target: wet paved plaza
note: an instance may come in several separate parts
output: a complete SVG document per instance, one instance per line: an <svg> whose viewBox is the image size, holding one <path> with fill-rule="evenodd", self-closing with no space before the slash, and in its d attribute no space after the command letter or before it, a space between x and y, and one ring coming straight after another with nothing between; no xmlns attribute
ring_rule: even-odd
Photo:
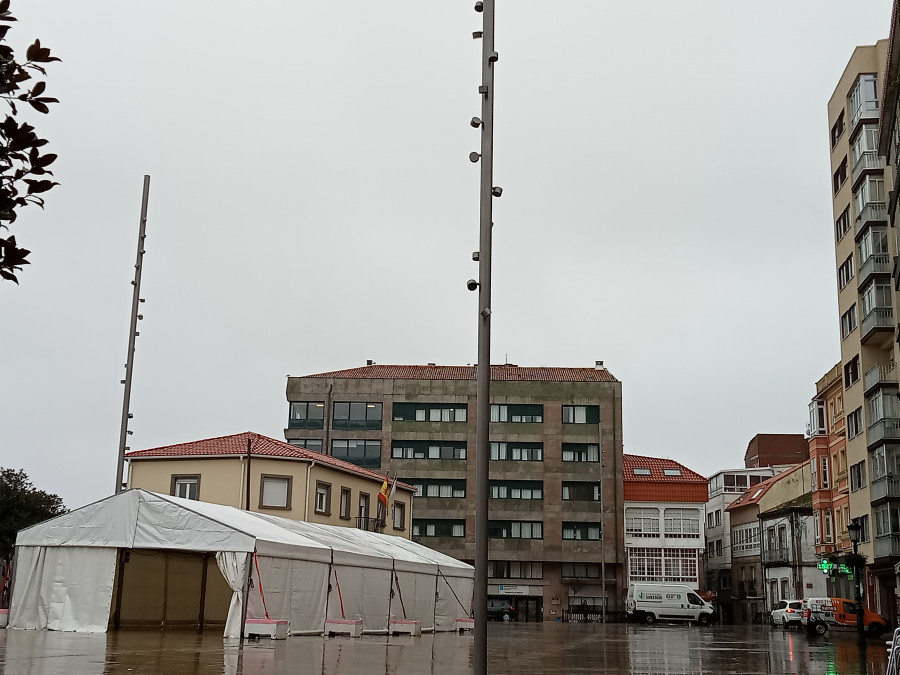
<svg viewBox="0 0 900 675"><path fill-rule="evenodd" d="M456 675L471 673L473 636L449 634L425 635L418 638L375 636L352 638L293 637L283 641L246 642L242 650L236 642L224 641L218 632L164 631L124 631L105 634L85 634L0 630L0 673L12 675L88 675L113 674L188 675L211 674L237 675L249 673L335 675L401 674ZM680 625L646 626L615 624L490 624L489 628L489 671L492 675L523 674L569 675L587 673L634 675L667 674L730 674L793 673L799 675L884 675L887 656L883 640L870 640L867 649L861 654L852 632L811 638L804 633L758 626L700 628Z"/></svg>

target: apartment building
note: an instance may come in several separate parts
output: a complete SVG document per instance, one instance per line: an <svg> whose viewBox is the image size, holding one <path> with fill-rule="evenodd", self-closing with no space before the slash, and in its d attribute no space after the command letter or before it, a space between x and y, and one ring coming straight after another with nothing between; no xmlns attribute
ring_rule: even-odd
<svg viewBox="0 0 900 675"><path fill-rule="evenodd" d="M524 367L511 364L491 366L490 480L488 593L492 597L512 600L520 620L557 620L568 607L605 604L609 613L624 611L624 548L621 383L599 362L592 368ZM476 366L381 365L370 362L363 367L288 378L286 394L289 406L286 440L366 467L387 471L416 488L413 539L468 563L474 561L475 433Z"/></svg>
<svg viewBox="0 0 900 675"><path fill-rule="evenodd" d="M398 482L388 513L378 514L378 495L384 484L385 476L377 472L334 457L327 456L255 433L246 432L237 434L135 451L125 454L128 462L127 485L159 493L225 505L260 513L309 522L363 529L410 539L414 488Z"/></svg>
<svg viewBox="0 0 900 675"><path fill-rule="evenodd" d="M627 564L627 582L680 583L700 591L705 584L703 573L703 556L706 546L703 525L705 503L707 499L707 479L674 460L637 455L625 454L623 458L624 475L625 541Z"/></svg>
<svg viewBox="0 0 900 675"><path fill-rule="evenodd" d="M900 437L900 403L897 396L895 289L891 274L896 265L897 241L889 215L889 198L893 206L896 200L891 170L879 153L880 147L890 154L889 163L896 163L896 149L889 138L879 138L879 123L884 134L895 134L895 114L881 121L881 94L885 81L885 71L897 58L888 54L898 46L883 39L874 45L856 47L828 103L829 135L831 154L836 279L837 283L846 442L846 462L850 472L849 513L841 516L845 528L847 518L859 518L863 528L860 550L868 559L865 583L867 605L889 617L896 617L894 564L900 560L900 491L896 487L896 455ZM896 93L890 107L896 108ZM818 481L822 480L820 463Z"/></svg>
<svg viewBox="0 0 900 675"><path fill-rule="evenodd" d="M848 466L846 450L846 429L843 398L844 391L842 367L839 362L816 383L816 394L809 405L810 417L808 428L808 440L812 486L812 504L815 553L821 557L834 553L843 553L852 550L847 527L850 521L850 491L856 492L866 487L868 483L865 459ZM866 524L863 529L867 541L869 517L866 513L862 518Z"/></svg>

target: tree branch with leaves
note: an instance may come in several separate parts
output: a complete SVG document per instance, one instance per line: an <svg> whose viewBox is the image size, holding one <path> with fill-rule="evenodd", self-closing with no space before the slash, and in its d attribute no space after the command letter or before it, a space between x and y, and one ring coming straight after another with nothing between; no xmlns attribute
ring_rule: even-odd
<svg viewBox="0 0 900 675"><path fill-rule="evenodd" d="M51 153L42 154L41 150L49 141L38 136L34 127L26 122L19 122L17 104L26 104L39 113L48 114L49 104L59 102L56 98L45 96L46 83L42 78L29 87L25 84L37 75L46 77L47 73L44 65L60 59L51 55L49 48L43 47L38 39L27 48L24 62L17 62L13 48L6 43L10 23L18 20L9 12L10 0L0 0L0 96L10 106L10 112L0 124L0 235L16 220L17 211L29 205L45 206L42 195L59 183L46 177L54 175L48 168L58 157ZM0 279L19 283L16 275L28 261L29 250L19 247L14 235L0 236Z"/></svg>

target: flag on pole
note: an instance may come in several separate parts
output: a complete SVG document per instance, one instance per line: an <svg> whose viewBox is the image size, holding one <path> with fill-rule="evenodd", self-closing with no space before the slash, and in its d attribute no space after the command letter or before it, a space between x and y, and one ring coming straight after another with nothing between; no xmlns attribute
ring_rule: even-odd
<svg viewBox="0 0 900 675"><path fill-rule="evenodd" d="M384 482L378 495L378 500L381 505L385 507L385 511L386 510L388 498L388 477L385 477Z"/></svg>
<svg viewBox="0 0 900 675"><path fill-rule="evenodd" d="M397 486L397 477L395 476L391 483L391 485L388 497L388 503L393 502Z"/></svg>

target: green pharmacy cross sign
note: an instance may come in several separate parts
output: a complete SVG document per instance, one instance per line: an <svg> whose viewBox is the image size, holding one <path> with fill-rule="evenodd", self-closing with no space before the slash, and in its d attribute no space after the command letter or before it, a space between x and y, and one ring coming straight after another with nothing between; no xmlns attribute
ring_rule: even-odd
<svg viewBox="0 0 900 675"><path fill-rule="evenodd" d="M852 569L844 563L840 563L836 564L827 559L818 561L817 568L827 575L833 575L839 573L841 574L852 575Z"/></svg>

